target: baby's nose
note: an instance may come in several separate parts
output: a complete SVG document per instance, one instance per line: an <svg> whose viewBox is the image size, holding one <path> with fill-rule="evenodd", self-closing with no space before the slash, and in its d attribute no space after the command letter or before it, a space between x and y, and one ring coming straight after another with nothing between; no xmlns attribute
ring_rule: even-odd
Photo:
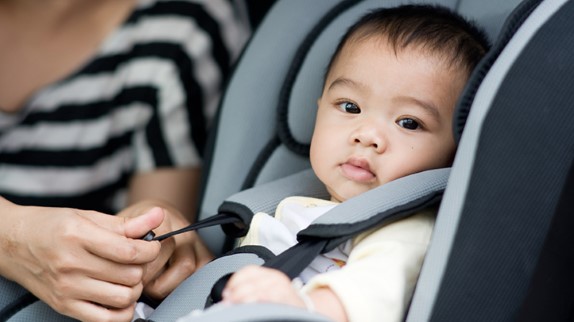
<svg viewBox="0 0 574 322"><path fill-rule="evenodd" d="M359 144L365 147L373 148L379 153L383 152L386 146L385 141L384 135L381 131L374 127L363 127L355 132L353 136L353 141L355 144Z"/></svg>

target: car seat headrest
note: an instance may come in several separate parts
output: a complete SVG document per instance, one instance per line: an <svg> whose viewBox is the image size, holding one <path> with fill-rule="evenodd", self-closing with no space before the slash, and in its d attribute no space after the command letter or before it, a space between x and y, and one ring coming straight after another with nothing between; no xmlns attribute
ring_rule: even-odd
<svg viewBox="0 0 574 322"><path fill-rule="evenodd" d="M329 11L315 26L307 35L299 47L287 74L280 93L278 113L278 135L282 142L292 151L301 155L307 156L311 140L317 107L316 103L321 94L323 82L323 76L327 67L328 59L333 53L342 34L364 11L364 6L376 7L372 2L366 1L358 5L351 1L344 1Z"/></svg>

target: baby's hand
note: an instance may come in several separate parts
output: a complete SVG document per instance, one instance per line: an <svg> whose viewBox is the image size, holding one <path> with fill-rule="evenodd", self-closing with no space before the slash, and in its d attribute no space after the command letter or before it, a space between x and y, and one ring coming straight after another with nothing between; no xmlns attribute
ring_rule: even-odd
<svg viewBox="0 0 574 322"><path fill-rule="evenodd" d="M293 287L289 278L283 273L277 270L258 266L247 266L232 275L225 288L222 294L223 302L234 304L260 302L267 302L285 304L303 308L307 307L306 306L299 294L298 290Z"/></svg>

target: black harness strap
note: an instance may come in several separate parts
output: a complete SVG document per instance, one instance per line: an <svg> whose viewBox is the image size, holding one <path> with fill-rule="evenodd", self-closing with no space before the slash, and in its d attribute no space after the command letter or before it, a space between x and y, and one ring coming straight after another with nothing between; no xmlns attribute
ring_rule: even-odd
<svg viewBox="0 0 574 322"><path fill-rule="evenodd" d="M17 313L28 306L38 301L38 298L31 293L26 293L1 310L0 311L0 321L7 321Z"/></svg>
<svg viewBox="0 0 574 322"><path fill-rule="evenodd" d="M327 239L307 239L296 244L277 256L265 262L264 267L272 268L280 270L292 279L298 276L316 257L322 253L329 240Z"/></svg>

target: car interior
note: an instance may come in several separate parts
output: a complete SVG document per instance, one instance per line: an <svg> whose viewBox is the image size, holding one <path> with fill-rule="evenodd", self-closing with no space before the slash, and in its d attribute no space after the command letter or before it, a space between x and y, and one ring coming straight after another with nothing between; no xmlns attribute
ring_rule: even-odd
<svg viewBox="0 0 574 322"><path fill-rule="evenodd" d="M484 28L493 46L472 74L457 105L453 122L458 148L452 168L420 173L343 203L300 235L301 244L309 240L322 242L315 251L322 252L373 225L441 201L432 238L405 321L574 321L574 220L572 215L574 188L574 45L574 2L565 0L418 0L414 3L440 4L455 10ZM318 98L327 61L341 36L356 19L374 8L395 6L414 1L400 0L278 0L269 5L254 24L256 28L235 67L222 98L206 154L206 167L200 200L199 222L205 222L216 216L230 219L198 230L201 237L218 257L184 282L159 305L148 321L175 321L195 310L211 305L213 287L219 279L248 264L281 265L262 254L233 252L237 236L243 235L252 215L259 211L273 213L278 201L286 196L301 193L321 197L327 194L310 170L309 149ZM254 303L213 310L186 321L330 321L319 314L276 304ZM20 287L0 280L0 321L69 321L42 302L30 300ZM408 199L392 197L406 190L410 193ZM305 258L304 252L293 252L290 258Z"/></svg>

